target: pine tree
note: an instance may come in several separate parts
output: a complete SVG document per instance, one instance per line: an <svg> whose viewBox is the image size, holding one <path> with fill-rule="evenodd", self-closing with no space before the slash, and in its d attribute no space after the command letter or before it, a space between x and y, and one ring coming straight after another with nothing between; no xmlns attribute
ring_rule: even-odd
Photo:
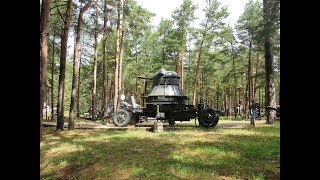
<svg viewBox="0 0 320 180"><path fill-rule="evenodd" d="M40 70L40 142L42 138L42 128L43 112L43 108L46 91L46 67L48 47L47 39L48 39L49 24L50 14L50 8L51 0L43 0L41 6L40 28L40 65L41 63Z"/></svg>

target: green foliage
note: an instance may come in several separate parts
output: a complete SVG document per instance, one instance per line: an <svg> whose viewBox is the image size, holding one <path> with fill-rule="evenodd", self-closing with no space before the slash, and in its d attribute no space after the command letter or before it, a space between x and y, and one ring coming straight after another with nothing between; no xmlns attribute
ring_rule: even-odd
<svg viewBox="0 0 320 180"><path fill-rule="evenodd" d="M263 29L263 18L262 5L260 1L256 0L257 1L250 0L245 6L244 12L240 17L237 22L236 28L238 31L238 35L239 39L243 42L242 43L249 45L249 41L255 40L259 41L259 33L261 33Z"/></svg>
<svg viewBox="0 0 320 180"><path fill-rule="evenodd" d="M174 20L175 18L176 23L178 27L183 27L187 28L194 19L196 19L196 17L194 15L194 11L195 11L197 7L193 4L192 0L184 0L181 5L180 8L174 10L172 16Z"/></svg>
<svg viewBox="0 0 320 180"><path fill-rule="evenodd" d="M186 49L180 49L183 48L185 46L186 42L186 33L189 28L190 24L197 18L194 15L194 13L197 8L197 6L193 4L192 0L184 0L179 8L175 9L172 14L172 18L173 18L175 23L177 27L176 40L177 38L179 42L178 46L180 53Z"/></svg>
<svg viewBox="0 0 320 180"><path fill-rule="evenodd" d="M201 23L201 27L199 30L201 37L204 41L208 41L208 43L212 43L212 40L218 35L222 28L223 30L225 25L224 20L229 14L226 7L220 7L221 3L220 2L216 0L211 0L213 1L208 1L208 3L205 9L204 10L205 14L205 18L203 22Z"/></svg>
<svg viewBox="0 0 320 180"><path fill-rule="evenodd" d="M264 17L264 21L266 25L266 29L265 30L272 34L275 34L280 28L280 0L263 0Z"/></svg>
<svg viewBox="0 0 320 180"><path fill-rule="evenodd" d="M144 90L144 80L138 80L138 94L136 90L136 76L144 76L149 77L161 68L168 70L175 70L178 52L184 52L183 62L184 70L184 94L191 98L193 91L193 82L195 78L195 71L200 47L202 42L203 49L197 83L197 99L203 97L208 105L215 108L221 108L228 101L230 97L234 98L234 82L237 89L237 99L244 100L246 86L247 68L248 41L251 37L253 41L252 68L252 77L256 79L256 87L263 95L265 82L263 36L263 25L267 22L263 17L262 2L252 0L246 5L244 13L240 17L235 29L224 22L229 13L226 7L222 7L219 1L215 0L207 1L207 5L204 10L205 16L200 28L195 28L192 23L196 18L193 13L197 8L195 1L185 0L172 12L172 19L162 19L158 26L154 27L150 23L154 14L141 6L135 0L126 0L124 28L125 32L123 56L123 80L125 95L139 95L135 98L139 101ZM85 112L91 104L93 80L93 48L95 25L94 26L95 12L94 2L83 16L83 26L81 35L80 106L80 111ZM57 99L57 92L59 68L58 64L60 56L60 40L63 24L63 18L66 8L63 1L59 0L52 3L49 35L47 71L47 85L49 91L51 78L52 44L54 35L55 41L54 94ZM107 52L108 93L113 94L111 85L114 75L115 49L115 35L117 15L115 1L108 1ZM272 2L268 0L267 5L269 11L267 11L273 30L273 42L275 66L276 70L275 79L278 97L280 86L280 55L279 6L278 1ZM99 29L97 84L97 98L99 106L102 99L102 51L103 1L98 1ZM73 49L68 48L65 90L65 109L69 109L72 72ZM86 2L77 0L74 4L74 10L70 30L74 30L80 9ZM149 84L147 91L151 89ZM231 85L231 94L229 90ZM235 75L236 83L233 76Z"/></svg>

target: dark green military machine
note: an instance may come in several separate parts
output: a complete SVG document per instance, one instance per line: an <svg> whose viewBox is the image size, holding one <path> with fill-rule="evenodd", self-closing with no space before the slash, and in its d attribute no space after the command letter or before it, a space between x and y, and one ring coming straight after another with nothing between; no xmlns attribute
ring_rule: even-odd
<svg viewBox="0 0 320 180"><path fill-rule="evenodd" d="M169 125L175 125L175 121L189 121L192 119L198 119L200 126L209 127L215 127L219 120L219 116L217 111L213 109L209 108L205 108L204 104L200 101L197 105L197 108L193 105L187 105L186 103L189 97L182 95L179 84L180 77L176 72L172 71L166 71L165 69L161 69L150 78L142 77L137 77L145 80L152 81L152 86L151 91L148 96L143 96L144 104L144 108L136 104L132 95L130 99L130 103L125 102L121 103L121 108L113 114L113 121L116 126L127 126L131 121L138 122L141 116L148 117L152 117L158 120L164 121L169 123Z"/></svg>

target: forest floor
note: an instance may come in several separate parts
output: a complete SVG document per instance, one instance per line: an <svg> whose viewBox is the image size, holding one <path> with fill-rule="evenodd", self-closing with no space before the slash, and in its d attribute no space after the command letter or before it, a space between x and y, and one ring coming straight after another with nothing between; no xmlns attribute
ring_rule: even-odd
<svg viewBox="0 0 320 180"><path fill-rule="evenodd" d="M94 121L82 118L79 118L75 119L75 128L78 129L93 129L98 128L107 129L111 128L118 129L124 129L138 127L149 127L153 126L153 121L149 121L148 123L137 124L136 126L132 125L128 125L127 127L116 127L114 124L110 123L106 124L102 124L102 120L98 120ZM219 122L216 127L223 128L242 128L250 124L250 120L230 120L223 117L222 119L221 116ZM181 128L192 127L196 126L197 123L198 126L198 121L197 121L195 125L195 119L190 121L181 122L177 121L176 124L176 128ZM47 120L44 120L43 125L46 126L56 126L56 120L52 121ZM266 120L256 120L255 123L258 124L264 124ZM67 128L68 126L68 120L69 119L65 118L64 127ZM168 123L164 123L164 127L169 127Z"/></svg>
<svg viewBox="0 0 320 180"><path fill-rule="evenodd" d="M43 140L40 144L40 173L41 179L280 179L280 122L268 126L264 120L257 121L256 127L249 126L249 121L241 121L235 122L227 120L221 120L217 126L211 129L196 127L192 123L185 125L177 123L177 127L181 126L186 128L168 129L161 133L154 133L142 128L110 129L76 129L72 131L55 131L55 127L44 127ZM236 122L237 126L233 126Z"/></svg>

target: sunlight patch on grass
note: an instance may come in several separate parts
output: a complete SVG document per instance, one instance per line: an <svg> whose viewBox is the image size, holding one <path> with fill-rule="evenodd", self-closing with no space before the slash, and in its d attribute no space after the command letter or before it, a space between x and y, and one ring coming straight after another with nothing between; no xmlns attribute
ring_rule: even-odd
<svg viewBox="0 0 320 180"><path fill-rule="evenodd" d="M62 143L60 144L56 146L55 146L45 153L45 154L47 157L58 156L62 156L60 155L66 154L77 151L83 151L84 149L84 147L80 145L74 145L70 143Z"/></svg>
<svg viewBox="0 0 320 180"><path fill-rule="evenodd" d="M253 174L252 175L252 176L247 179L251 180L264 180L265 179L263 174L261 173L257 175Z"/></svg>
<svg viewBox="0 0 320 180"><path fill-rule="evenodd" d="M141 129L127 130L107 130L103 129L66 131L54 133L49 130L45 130L44 139L40 146L41 152L40 172L42 179L114 179L279 179L280 175L280 125L259 125L256 128L248 127L241 129L234 129L222 128L208 129L195 127L186 129L173 130L161 133L155 133L146 131Z"/></svg>
<svg viewBox="0 0 320 180"><path fill-rule="evenodd" d="M60 160L59 164L57 164L61 167L66 166L68 162L65 160Z"/></svg>
<svg viewBox="0 0 320 180"><path fill-rule="evenodd" d="M141 167L133 167L131 171L131 176L140 177L146 177L148 172L148 171L145 170L143 166L139 166Z"/></svg>

